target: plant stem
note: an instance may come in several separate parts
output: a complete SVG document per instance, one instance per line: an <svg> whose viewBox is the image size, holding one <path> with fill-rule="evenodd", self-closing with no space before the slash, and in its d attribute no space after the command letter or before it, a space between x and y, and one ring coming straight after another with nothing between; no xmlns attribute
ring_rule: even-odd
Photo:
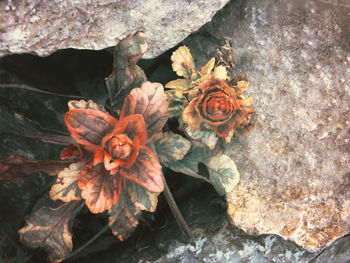
<svg viewBox="0 0 350 263"><path fill-rule="evenodd" d="M89 240L84 244L80 247L78 248L66 257L65 256L64 260L67 260L75 256L87 247L92 243L104 233L109 229L109 225L108 224L104 227Z"/></svg>
<svg viewBox="0 0 350 263"><path fill-rule="evenodd" d="M193 236L191 231L185 220L182 215L176 203L168 186L164 176L162 172L162 178L164 186L164 194L171 210L180 228L188 239L191 240Z"/></svg>
<svg viewBox="0 0 350 263"><path fill-rule="evenodd" d="M161 173L162 179L164 186L164 194L168 204L175 218L177 223L184 234L189 240L191 240L193 236L191 231L185 220L182 215L177 205L169 188L163 173ZM150 144L152 150L156 156L158 160L159 161L158 157L154 143Z"/></svg>

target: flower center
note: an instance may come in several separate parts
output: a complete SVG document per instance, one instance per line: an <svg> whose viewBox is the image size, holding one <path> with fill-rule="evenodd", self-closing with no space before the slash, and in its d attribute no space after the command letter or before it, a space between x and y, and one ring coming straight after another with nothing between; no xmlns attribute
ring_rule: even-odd
<svg viewBox="0 0 350 263"><path fill-rule="evenodd" d="M214 98L210 100L207 105L207 112L210 114L214 114L225 113L227 110L227 103L221 99L215 98Z"/></svg>
<svg viewBox="0 0 350 263"><path fill-rule="evenodd" d="M112 158L117 159L125 159L129 157L132 151L133 147L132 141L130 139L127 135L123 134L119 134L114 136L107 142L106 146L108 151L112 156Z"/></svg>

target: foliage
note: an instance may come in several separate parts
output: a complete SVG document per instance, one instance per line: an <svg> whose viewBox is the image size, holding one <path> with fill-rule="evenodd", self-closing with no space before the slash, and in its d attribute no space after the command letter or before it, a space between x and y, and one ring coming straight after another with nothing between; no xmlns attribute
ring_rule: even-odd
<svg viewBox="0 0 350 263"><path fill-rule="evenodd" d="M236 130L245 135L249 134L253 127L250 121L251 115L254 111L252 105L252 97L246 98L243 93L248 86L248 80L244 73L238 74L232 81L230 78L226 67L222 65L214 67L216 58L212 58L206 65L199 69L195 68L195 64L189 50L186 46L182 46L172 54L171 58L173 62L172 66L177 75L185 78L171 81L164 86L169 89L167 92L169 96L169 116L176 117L183 120L188 126L184 128L188 136L193 140L206 144L210 148L213 150L220 136L226 143L230 142ZM232 87L228 82L230 79L233 84Z"/></svg>
<svg viewBox="0 0 350 263"><path fill-rule="evenodd" d="M44 172L57 177L50 190L49 196L55 202L55 206L46 205L39 209L35 208L25 221L26 225L19 230L20 239L27 247L45 249L50 262L59 262L69 257L73 247L71 230L73 219L85 204L91 213L108 217L108 225L112 233L122 241L126 240L135 230L144 211L156 212L159 194L164 190L167 197L171 196L162 173L162 166L210 183L221 196L233 190L239 181L239 174L233 160L222 152L221 145L230 141L237 130L246 135L251 129L252 99L243 96L248 84L246 74L240 74L231 80L227 65L215 65L215 57L201 68L197 67L188 48L183 45L171 55L173 69L180 78L166 84L166 92L160 83L148 82L145 74L136 64L146 51L147 45L145 35L141 30L122 39L115 48L112 74L105 80L109 98L109 105L98 104L91 100L70 100L64 119L69 136L63 132L48 130L18 113L13 113L3 106L0 113L5 121L0 122L0 130L50 143L66 145L60 154L61 161L49 160L31 160L16 156L10 156L0 161L0 181L10 181L38 172ZM179 125L178 130L166 125L167 133L162 131L169 117L177 118ZM176 213L174 201L167 199L172 209ZM203 174L200 170L200 166L204 166L208 172ZM98 101L107 101L99 95ZM11 124L6 128L7 120ZM64 117L60 112L56 115Z"/></svg>

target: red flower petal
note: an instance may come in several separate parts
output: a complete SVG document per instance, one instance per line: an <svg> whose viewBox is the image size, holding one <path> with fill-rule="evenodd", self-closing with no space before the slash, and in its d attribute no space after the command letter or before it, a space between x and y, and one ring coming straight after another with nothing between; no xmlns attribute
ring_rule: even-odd
<svg viewBox="0 0 350 263"><path fill-rule="evenodd" d="M164 92L163 86L158 83L145 82L140 88L136 88L132 90L125 100L122 110L121 114L121 118L134 114L141 114L145 120L147 133L147 143L152 140L156 134L160 133L167 120L168 116L167 114L169 105L167 96Z"/></svg>
<svg viewBox="0 0 350 263"><path fill-rule="evenodd" d="M75 141L84 146L88 150L94 152L99 148L103 137L111 131L116 123L116 119L107 113L99 110L91 109L72 109L67 112L65 116L65 120L68 130Z"/></svg>
<svg viewBox="0 0 350 263"><path fill-rule="evenodd" d="M122 182L120 176L116 175L112 176L104 167L103 162L96 166L88 165L87 166L86 170L81 171L78 176L78 186L82 192L81 194L83 199L85 199L86 204L92 213L101 213L106 210L111 208L113 205L117 203L121 192Z"/></svg>
<svg viewBox="0 0 350 263"><path fill-rule="evenodd" d="M148 147L144 146L140 146L138 156L133 164L128 168L124 166L120 167L119 173L124 177L135 182L148 190L152 192L159 192L163 191L164 187L163 182L161 176L161 167L156 157L152 151Z"/></svg>

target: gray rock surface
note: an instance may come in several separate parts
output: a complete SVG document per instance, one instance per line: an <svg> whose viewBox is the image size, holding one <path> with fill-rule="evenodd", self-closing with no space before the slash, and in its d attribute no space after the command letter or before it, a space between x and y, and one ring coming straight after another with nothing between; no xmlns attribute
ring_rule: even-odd
<svg viewBox="0 0 350 263"><path fill-rule="evenodd" d="M228 212L232 224L251 234L257 235L270 233L279 235L311 251L319 251L336 239L350 232L350 52L349 39L350 27L349 19L350 5L348 1L293 1L250 0L246 1L234 1L215 17L209 28L213 37L231 39L236 63L234 73L243 72L247 73L250 85L246 93L253 97L253 105L256 111L255 128L249 137L239 137L224 150L234 159L241 176L241 180L237 188L227 196L229 205ZM199 53L209 49L203 41L194 39L188 41L190 48Z"/></svg>
<svg viewBox="0 0 350 263"><path fill-rule="evenodd" d="M0 56L21 53L32 53L42 56L48 55L59 49L69 48L98 50L113 46L121 39L129 34L141 29L147 32L149 48L144 58L152 58L174 46L211 19L214 14L226 4L228 0L211 1L207 0L196 0L190 1L184 0L168 1L149 0L145 1L139 0L126 1L122 0L108 0L100 1L92 0L86 1L72 0L42 1L38 0L24 1L15 1L9 0L0 2Z"/></svg>

